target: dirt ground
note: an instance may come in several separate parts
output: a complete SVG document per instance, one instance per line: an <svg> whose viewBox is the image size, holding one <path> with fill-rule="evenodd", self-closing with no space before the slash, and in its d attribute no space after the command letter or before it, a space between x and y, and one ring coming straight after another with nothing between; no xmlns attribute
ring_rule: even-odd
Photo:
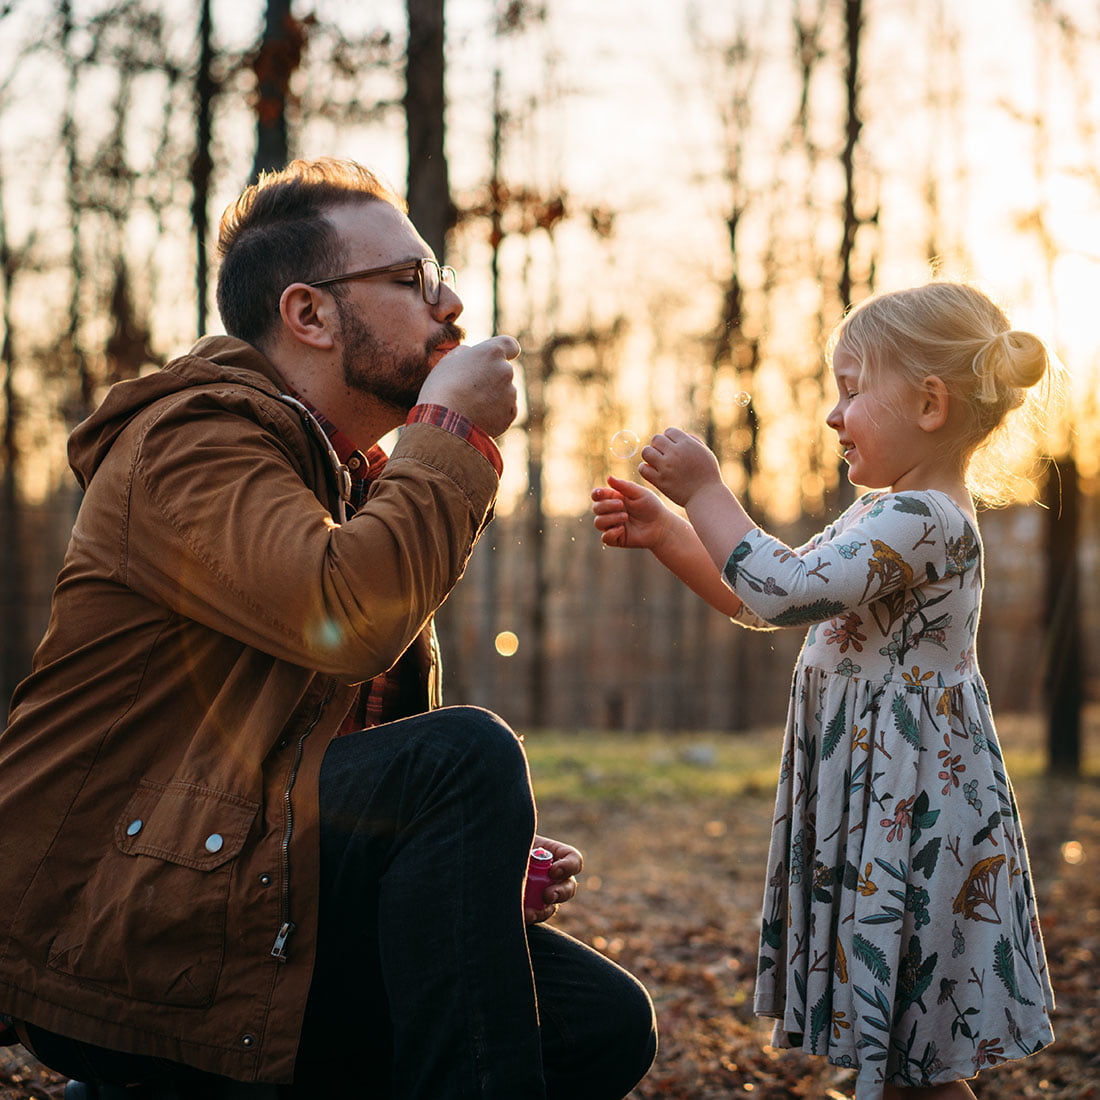
<svg viewBox="0 0 1100 1100"><path fill-rule="evenodd" d="M632 1100L716 1100L744 1096L757 1100L845 1100L851 1096L851 1075L815 1058L769 1047L770 1025L752 1016L758 910L771 816L771 794L759 793L732 806L726 803L601 807L598 812L564 804L542 806L542 827L552 835L575 838L586 854L588 872L577 900L556 918L562 927L597 947L640 977L653 994L661 1033L659 1056L650 1074L632 1094ZM1100 1100L1100 1000L1095 969L1100 957L1100 783L1058 783L1035 778L1016 785L1027 832L1049 963L1058 1003L1054 1020L1055 1044L1031 1058L986 1069L972 1086L978 1098Z"/></svg>
<svg viewBox="0 0 1100 1100"><path fill-rule="evenodd" d="M541 830L579 845L588 857L580 894L555 920L638 975L653 993L662 1040L656 1065L631 1100L715 1100L743 1096L758 1100L843 1100L851 1095L849 1075L818 1060L768 1047L769 1027L751 1013L758 906L771 814L771 792L760 790L738 799L604 803L558 800L541 805ZM1100 959L1100 785L1094 781L1068 783L1036 778L1017 782L1017 793L1027 829L1047 949L1058 1001L1055 1044L1032 1058L986 1070L973 1086L979 1098L1100 1100L1100 1006L1095 969ZM64 1084L14 1048L0 1051L0 1100L59 1098Z"/></svg>

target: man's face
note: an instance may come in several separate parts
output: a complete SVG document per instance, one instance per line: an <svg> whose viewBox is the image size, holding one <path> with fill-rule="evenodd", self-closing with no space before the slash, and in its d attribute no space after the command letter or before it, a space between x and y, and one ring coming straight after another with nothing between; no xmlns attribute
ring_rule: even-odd
<svg viewBox="0 0 1100 1100"><path fill-rule="evenodd" d="M416 404L420 388L435 363L464 339L464 331L454 322L462 310L462 302L451 288L443 285L437 305L424 302L416 270L408 270L346 283L335 303L340 326L340 339L344 379L348 389L368 394L404 413ZM386 202L375 202L338 208L328 214L345 244L348 270L385 266L405 260L432 257L432 252L404 214Z"/></svg>
<svg viewBox="0 0 1100 1100"><path fill-rule="evenodd" d="M385 342L368 322L365 311L350 300L337 298L336 305L341 329L343 375L348 388L371 395L405 413L416 404L421 386L439 357L439 348L448 350L462 341L465 332L455 324L446 321L418 351L404 353L392 344Z"/></svg>

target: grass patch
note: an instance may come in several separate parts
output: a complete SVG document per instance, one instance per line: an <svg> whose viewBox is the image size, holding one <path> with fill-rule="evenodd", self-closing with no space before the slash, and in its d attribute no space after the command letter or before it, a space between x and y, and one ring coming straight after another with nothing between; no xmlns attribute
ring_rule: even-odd
<svg viewBox="0 0 1100 1100"><path fill-rule="evenodd" d="M773 793L777 782L783 734L779 726L740 733L721 732L672 734L605 731L569 732L537 730L525 734L524 742L538 799L560 799L594 803L647 799L699 799ZM1006 715L997 724L1010 776L1016 782L1041 777L1046 769L1045 727L1041 718L1028 715ZM1090 707L1083 728L1084 755L1082 777L1100 780L1100 707Z"/></svg>
<svg viewBox="0 0 1100 1100"><path fill-rule="evenodd" d="M536 731L526 734L524 741L537 797L541 800L560 799L598 802L643 799L689 799L773 792L776 783L782 742L781 728L737 734L729 733L663 734L653 733Z"/></svg>

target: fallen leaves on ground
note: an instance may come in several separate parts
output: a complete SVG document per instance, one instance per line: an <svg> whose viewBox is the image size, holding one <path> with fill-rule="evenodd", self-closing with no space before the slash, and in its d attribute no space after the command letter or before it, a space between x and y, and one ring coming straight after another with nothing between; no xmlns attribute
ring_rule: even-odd
<svg viewBox="0 0 1100 1100"><path fill-rule="evenodd" d="M759 907L772 817L771 795L752 794L736 802L602 806L598 808L562 801L540 807L540 829L577 844L586 852L586 872L578 898L555 917L559 926L595 946L639 977L654 996L660 1030L660 1049L654 1069L632 1094L632 1100L789 1100L848 1100L853 1075L800 1052L774 1050L769 1044L771 1026L752 1014ZM978 1098L1100 1100L1100 1008L1095 975L1100 953L1100 784L1031 778L1016 789L1028 838L1048 957L1058 1003L1053 1022L1058 1041L1037 1055L986 1070L971 1084Z"/></svg>
<svg viewBox="0 0 1100 1100"><path fill-rule="evenodd" d="M596 804L589 800L557 799L540 807L540 828L585 850L587 861L580 894L554 918L559 926L590 943L637 975L653 994L662 1034L655 1068L632 1094L633 1100L845 1100L851 1096L851 1073L828 1066L823 1060L769 1047L770 1026L752 1015L759 902L772 816L771 794L752 793L736 800ZM1054 1021L1057 1043L1034 1057L987 1070L972 1085L979 1098L1100 1100L1100 1005L1094 980L1100 953L1100 784L1028 778L1016 788L1027 831L1049 961L1058 1002ZM57 1100L64 1083L16 1048L0 1048L0 1100Z"/></svg>

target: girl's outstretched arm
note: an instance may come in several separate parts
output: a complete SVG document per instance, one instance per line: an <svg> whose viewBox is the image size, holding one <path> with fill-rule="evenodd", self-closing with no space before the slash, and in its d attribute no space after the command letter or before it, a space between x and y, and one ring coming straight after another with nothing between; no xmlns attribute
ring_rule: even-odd
<svg viewBox="0 0 1100 1100"><path fill-rule="evenodd" d="M701 440L680 429L670 428L656 436L642 451L641 475L676 503L684 507L691 525L716 570L723 570L731 554L744 537L757 527L735 496L723 482L717 459Z"/></svg>
<svg viewBox="0 0 1100 1100"><path fill-rule="evenodd" d="M608 477L608 488L596 488L592 494L595 525L606 546L648 549L667 568L694 592L721 613L732 617L741 609L741 601L722 580L721 574L689 522L669 509L654 492L632 481Z"/></svg>

